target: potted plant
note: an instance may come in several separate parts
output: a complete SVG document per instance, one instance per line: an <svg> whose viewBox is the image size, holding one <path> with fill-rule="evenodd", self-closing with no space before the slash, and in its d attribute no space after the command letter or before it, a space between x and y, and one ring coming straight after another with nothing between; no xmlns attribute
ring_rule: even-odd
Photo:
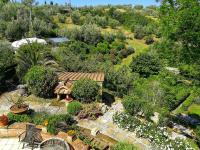
<svg viewBox="0 0 200 150"><path fill-rule="evenodd" d="M0 116L0 127L2 127L8 125L8 121L9 123L8 118L7 116L3 114L4 115Z"/></svg>
<svg viewBox="0 0 200 150"><path fill-rule="evenodd" d="M24 101L23 97L19 97L16 101L11 98L9 99L7 99L13 103L13 104L10 108L10 112L11 112L15 114L21 114L27 112L29 110L29 106L28 105L24 103Z"/></svg>

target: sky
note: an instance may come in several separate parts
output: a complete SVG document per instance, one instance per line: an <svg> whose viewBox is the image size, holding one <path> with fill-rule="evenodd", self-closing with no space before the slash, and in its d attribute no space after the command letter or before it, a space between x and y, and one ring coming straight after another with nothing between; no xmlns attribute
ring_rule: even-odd
<svg viewBox="0 0 200 150"><path fill-rule="evenodd" d="M156 0L71 0L72 5L74 6L78 6L93 5L100 5L115 4L133 4L131 5L141 4L145 6L153 5L157 5L159 4L154 1ZM67 2L69 2L69 0L46 0L47 4L48 3L51 1L53 1L55 3L63 4ZM41 4L42 4L46 1L44 0L36 0Z"/></svg>

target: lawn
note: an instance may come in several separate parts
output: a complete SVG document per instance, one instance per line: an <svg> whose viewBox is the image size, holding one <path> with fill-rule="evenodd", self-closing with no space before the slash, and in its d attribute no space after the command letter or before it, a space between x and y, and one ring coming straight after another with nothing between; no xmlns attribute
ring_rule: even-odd
<svg viewBox="0 0 200 150"><path fill-rule="evenodd" d="M188 113L191 114L197 115L200 116L200 105L196 104L192 104L188 109Z"/></svg>
<svg viewBox="0 0 200 150"><path fill-rule="evenodd" d="M133 58L146 51L147 51L147 49L149 46L145 44L145 41L143 40L132 39L128 39L127 41L127 45L131 46L135 48L135 53L134 53L130 55L126 58L123 59L121 64L119 64L115 66L116 68L117 69L125 65L127 66L131 63L132 59Z"/></svg>

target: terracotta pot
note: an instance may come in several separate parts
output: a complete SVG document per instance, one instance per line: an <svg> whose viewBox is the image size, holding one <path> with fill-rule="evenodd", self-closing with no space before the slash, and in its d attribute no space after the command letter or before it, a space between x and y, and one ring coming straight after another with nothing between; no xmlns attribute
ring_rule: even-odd
<svg viewBox="0 0 200 150"><path fill-rule="evenodd" d="M8 118L8 117L4 115L0 116L0 127L2 127L8 125L8 121L9 123Z"/></svg>
<svg viewBox="0 0 200 150"><path fill-rule="evenodd" d="M15 105L11 106L10 108L10 112L14 113L15 114L19 114L27 112L29 110L29 106L25 104L23 104L22 107L19 108Z"/></svg>

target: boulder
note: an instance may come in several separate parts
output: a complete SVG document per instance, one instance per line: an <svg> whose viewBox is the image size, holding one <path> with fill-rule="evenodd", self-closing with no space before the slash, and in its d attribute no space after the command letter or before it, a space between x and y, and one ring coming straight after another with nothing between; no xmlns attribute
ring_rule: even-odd
<svg viewBox="0 0 200 150"><path fill-rule="evenodd" d="M159 122L159 113L155 112L154 114L155 115L149 118L156 124L160 123Z"/></svg>

